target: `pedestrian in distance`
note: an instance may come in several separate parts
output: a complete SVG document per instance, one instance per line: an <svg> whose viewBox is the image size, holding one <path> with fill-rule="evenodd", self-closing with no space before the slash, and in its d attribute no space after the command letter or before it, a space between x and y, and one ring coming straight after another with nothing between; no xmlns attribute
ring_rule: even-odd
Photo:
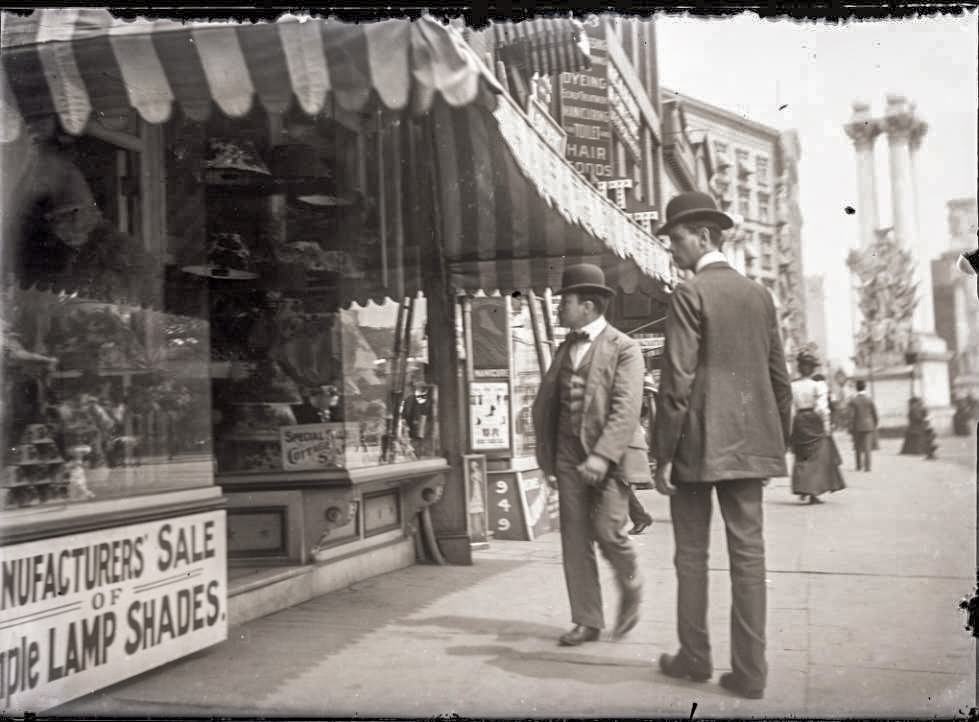
<svg viewBox="0 0 979 722"><path fill-rule="evenodd" d="M872 437L877 428L879 421L876 407L866 390L866 382L859 379L856 383L856 395L849 401L849 429L853 442L856 460L856 470L871 472L872 444Z"/></svg>
<svg viewBox="0 0 979 722"><path fill-rule="evenodd" d="M839 468L842 460L830 431L828 389L825 382L814 379L814 373L819 364L818 358L812 350L805 349L797 355L797 366L801 377L792 382L793 408L794 412L791 435L791 446L794 458L791 481L793 493L812 504L822 503L818 496L826 492L834 492L846 487Z"/></svg>
<svg viewBox="0 0 979 722"><path fill-rule="evenodd" d="M641 486L647 488L652 487L652 476L647 473L642 480L637 480L634 486L631 482L629 488L629 517L633 525L628 534L633 535L642 534L653 522L652 516L648 513L635 493L635 486ZM641 427L647 443L651 445L650 437L655 426L655 386L650 373L647 369L643 383L643 400L640 418Z"/></svg>
<svg viewBox="0 0 979 722"><path fill-rule="evenodd" d="M676 287L670 299L666 324L664 360L657 404L656 447L656 490L669 496L675 546L674 562L678 581L677 626L680 648L675 655L663 654L658 663L663 674L705 682L713 673L707 618L708 566L712 496L716 494L726 530L732 593L730 624L732 671L721 676L720 685L738 695L754 699L763 697L768 670L765 654L766 594L762 499L763 486L770 477L787 477L786 450L789 438L792 396L774 302L771 293L730 266L721 251L724 230L734 225L730 217L718 210L711 196L693 191L675 196L666 207L666 222L656 235L669 235L672 256L677 266L696 274Z"/></svg>
<svg viewBox="0 0 979 722"><path fill-rule="evenodd" d="M612 637L618 638L629 632L638 621L642 584L634 546L623 530L628 516L630 481L650 480L646 442L640 426L644 364L639 344L607 323L604 315L614 291L606 286L603 270L593 264L578 264L565 268L560 291L559 322L570 329L542 380L532 409L537 441L537 460L544 474L557 478L563 563L574 627L558 639L561 646L574 646L597 640L605 626L595 548L596 544L613 568L619 589L619 610Z"/></svg>

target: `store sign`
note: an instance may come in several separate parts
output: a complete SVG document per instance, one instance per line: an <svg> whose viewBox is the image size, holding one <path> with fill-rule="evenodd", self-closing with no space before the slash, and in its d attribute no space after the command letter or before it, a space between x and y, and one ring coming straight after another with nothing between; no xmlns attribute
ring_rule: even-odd
<svg viewBox="0 0 979 722"><path fill-rule="evenodd" d="M476 382L470 383L470 402L469 411L471 448L475 451L506 450L510 449L510 415L509 382Z"/></svg>
<svg viewBox="0 0 979 722"><path fill-rule="evenodd" d="M381 455L381 449L374 444L368 445L358 422L330 422L326 423L297 425L279 427L283 470L291 471L320 469L355 468L378 463Z"/></svg>
<svg viewBox="0 0 979 722"><path fill-rule="evenodd" d="M567 134L561 126L550 114L545 106L535 98L530 98L528 105L528 116L531 125L541 136L548 146L555 150L563 157L566 151L567 141Z"/></svg>
<svg viewBox="0 0 979 722"><path fill-rule="evenodd" d="M640 124L641 115L639 105L614 64L609 63L607 67L608 73L608 98L610 113L610 121L618 136L629 151L637 163L642 163Z"/></svg>
<svg viewBox="0 0 979 722"><path fill-rule="evenodd" d="M608 58L603 23L595 15L585 23L591 49L591 69L561 73L559 95L561 111L561 123L567 135L566 159L588 179L604 180L612 176L611 145L607 70Z"/></svg>
<svg viewBox="0 0 979 722"><path fill-rule="evenodd" d="M9 713L46 710L224 640L227 633L227 601L225 511L216 511L2 547L0 581L0 704Z"/></svg>

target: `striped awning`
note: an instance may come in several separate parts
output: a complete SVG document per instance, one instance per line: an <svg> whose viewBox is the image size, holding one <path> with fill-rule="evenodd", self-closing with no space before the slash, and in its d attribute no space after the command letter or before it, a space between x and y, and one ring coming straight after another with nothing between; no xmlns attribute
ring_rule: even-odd
<svg viewBox="0 0 979 722"><path fill-rule="evenodd" d="M479 101L491 107L501 89L492 74L480 65L459 34L429 17L358 24L285 14L277 22L229 23L137 19L129 22L114 17L105 9L42 9L25 16L4 12L0 37L0 143L17 139L24 120L56 114L67 132L81 135L91 116L113 116L134 107L148 123L160 124L170 119L175 102L193 120L205 120L215 104L229 117L241 117L250 111L256 98L271 113L284 113L295 101L310 116L321 112L329 97L345 110L358 112L373 104L391 110L427 112L436 96L455 108Z"/></svg>
<svg viewBox="0 0 979 722"><path fill-rule="evenodd" d="M528 74L552 75L563 72L572 72L590 67L590 53L588 37L581 23L571 18L540 18L519 22L492 22L491 27L495 48L501 60L510 66L520 68Z"/></svg>

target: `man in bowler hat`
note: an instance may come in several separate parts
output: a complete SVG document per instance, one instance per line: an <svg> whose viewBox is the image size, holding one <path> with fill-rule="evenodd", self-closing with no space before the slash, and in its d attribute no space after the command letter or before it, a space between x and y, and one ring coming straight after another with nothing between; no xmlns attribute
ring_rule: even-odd
<svg viewBox="0 0 979 722"><path fill-rule="evenodd" d="M544 474L557 479L564 569L574 627L558 639L561 646L574 646L598 639L605 626L595 549L596 543L615 571L620 594L618 617L612 636L619 638L636 626L642 587L635 550L623 528L628 518L629 480L651 479L645 452L647 446L640 424L644 365L640 347L635 341L609 325L604 316L613 291L606 286L603 270L589 263L566 267L560 291L559 322L572 330L556 352L532 407L537 441L537 459Z"/></svg>
<svg viewBox="0 0 979 722"><path fill-rule="evenodd" d="M730 627L732 672L720 676L720 685L744 698L762 698L768 674L765 653L766 597L762 502L762 489L768 478L787 475L785 455L790 432L792 394L773 298L763 286L748 279L730 266L721 251L724 230L734 225L707 194L693 192L677 195L666 207L667 222L656 234L669 236L672 256L678 268L694 271L694 276L676 287L670 299L665 331L665 348L657 408L656 447L657 458L656 489L669 497L675 545L674 562L678 580L677 624L680 647L677 654L660 656L659 667L668 676L706 682L713 673L707 621L708 562L712 497L715 492L726 529L732 592Z"/></svg>

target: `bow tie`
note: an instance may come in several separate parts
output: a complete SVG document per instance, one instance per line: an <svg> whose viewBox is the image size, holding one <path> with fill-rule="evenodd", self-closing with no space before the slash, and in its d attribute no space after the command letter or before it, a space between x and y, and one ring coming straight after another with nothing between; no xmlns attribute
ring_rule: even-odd
<svg viewBox="0 0 979 722"><path fill-rule="evenodd" d="M566 340L571 344L588 342L590 340L590 336L587 332L579 331L571 331L566 335Z"/></svg>

